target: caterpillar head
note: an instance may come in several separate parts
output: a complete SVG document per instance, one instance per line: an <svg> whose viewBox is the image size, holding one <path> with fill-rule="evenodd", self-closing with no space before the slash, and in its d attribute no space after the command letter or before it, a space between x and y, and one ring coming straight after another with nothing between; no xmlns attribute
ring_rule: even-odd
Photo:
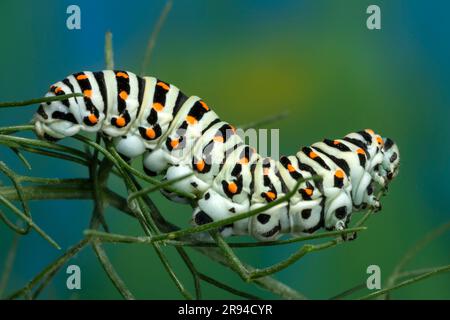
<svg viewBox="0 0 450 320"><path fill-rule="evenodd" d="M386 177L386 184L390 182L394 178L398 175L400 162L400 158L399 149L397 145L394 141L389 138L385 138L383 148L384 155L382 165L380 170L382 175Z"/></svg>
<svg viewBox="0 0 450 320"><path fill-rule="evenodd" d="M76 102L72 102L73 98L59 101L45 102L41 103L37 111L33 120L38 137L50 141L55 141L63 138L67 136L72 136L76 134L80 131L80 125L79 125L75 115L71 112L70 104ZM45 97L49 97L57 95L72 93L64 91L60 86L53 85L45 96Z"/></svg>

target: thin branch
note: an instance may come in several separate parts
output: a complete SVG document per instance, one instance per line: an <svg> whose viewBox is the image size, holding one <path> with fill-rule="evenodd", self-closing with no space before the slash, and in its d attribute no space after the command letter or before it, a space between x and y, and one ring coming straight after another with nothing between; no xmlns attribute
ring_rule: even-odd
<svg viewBox="0 0 450 320"><path fill-rule="evenodd" d="M134 300L135 298L131 292L128 289L125 284L115 270L108 258L105 252L101 246L99 242L93 241L92 246L103 268L107 274L111 281L123 297L124 299L129 300Z"/></svg>
<svg viewBox="0 0 450 320"><path fill-rule="evenodd" d="M368 283L364 282L347 290L330 298L329 300L341 300L341 299L354 293L363 289L367 288L367 284Z"/></svg>
<svg viewBox="0 0 450 320"><path fill-rule="evenodd" d="M172 7L173 2L172 0L168 0L165 5L154 28L148 41L147 47L145 53L141 69L141 75L145 74L149 65L150 65L151 59L152 54L159 34L164 23Z"/></svg>
<svg viewBox="0 0 450 320"><path fill-rule="evenodd" d="M163 189L173 184L181 181L193 175L193 173L189 173L191 174L184 175L180 177L162 182L150 187L144 188L136 192L130 193L127 200L130 202L135 199L139 197L143 197L143 196L158 190Z"/></svg>
<svg viewBox="0 0 450 320"><path fill-rule="evenodd" d="M105 35L105 53L106 69L110 70L114 69L114 58L113 49L112 38L112 34L109 30Z"/></svg>
<svg viewBox="0 0 450 320"><path fill-rule="evenodd" d="M387 281L386 287L393 287L398 276L408 263L425 247L435 239L444 233L450 230L450 221L444 224L428 233L407 251L395 267L392 273ZM390 298L387 294L384 298Z"/></svg>
<svg viewBox="0 0 450 320"><path fill-rule="evenodd" d="M43 279L50 274L54 274L58 270L69 260L86 246L90 241L89 239L83 239L75 245L69 249L61 256L51 263L45 268L22 288L13 293L6 298L9 299L15 299L31 292L32 289Z"/></svg>
<svg viewBox="0 0 450 320"><path fill-rule="evenodd" d="M283 283L269 276L257 279L252 282L264 289L285 299L303 300L307 298L303 294ZM205 255L210 259L219 263L224 266L231 269L231 267L228 260L225 259L222 252L216 248L203 248L199 247L194 249ZM244 267L251 272L255 270L252 266L244 264Z"/></svg>
<svg viewBox="0 0 450 320"><path fill-rule="evenodd" d="M246 248L261 247L283 245L306 241L315 239L328 238L351 233L367 230L366 226L365 227L351 228L343 230L324 232L312 235L299 237L295 237L283 240L260 242L231 242L227 245L233 248ZM119 234L106 233L94 230L84 230L85 235L94 237L102 240L102 242L123 243L149 244L159 240L154 237L142 237L144 236L137 237ZM217 247L217 244L213 242L187 241L181 241L167 240L162 242L167 245L201 247Z"/></svg>
<svg viewBox="0 0 450 320"><path fill-rule="evenodd" d="M0 193L0 202L2 203L8 208L16 215L22 219L44 239L48 242L54 247L58 249L58 250L61 249L59 245L46 233L37 225L35 224L33 220L32 220L9 201L2 195Z"/></svg>
<svg viewBox="0 0 450 320"><path fill-rule="evenodd" d="M19 107L31 105L46 102L59 101L64 100L75 97L81 97L84 95L80 93L73 93L71 94L61 95L45 97L30 99L30 100L10 102L1 102L0 104L0 108L15 107Z"/></svg>
<svg viewBox="0 0 450 320"><path fill-rule="evenodd" d="M392 286L386 288L361 297L358 299L363 300L372 299L379 296L383 295L397 289L414 283L432 276L444 273L450 271L450 265L447 265L447 266L436 268L434 270L407 280Z"/></svg>
<svg viewBox="0 0 450 320"><path fill-rule="evenodd" d="M268 117L255 121L239 126L241 129L245 130L250 128L254 128L255 129L284 119L288 117L290 112L285 110L276 114L268 116Z"/></svg>
<svg viewBox="0 0 450 320"><path fill-rule="evenodd" d="M197 300L201 299L202 293L201 295L201 291L200 278L199 273L195 267L192 261L184 249L183 247L177 246L176 249L180 256L183 260L191 273L193 277L196 295Z"/></svg>
<svg viewBox="0 0 450 320"><path fill-rule="evenodd" d="M156 235L154 240L157 241L171 240L182 237L192 234L202 232L213 230L232 223L236 221L251 217L267 210L278 205L288 201L297 191L301 183L307 180L314 179L313 177L308 179L299 179L294 188L283 196L261 207L223 219L217 221L204 224L172 232L159 235Z"/></svg>
<svg viewBox="0 0 450 320"><path fill-rule="evenodd" d="M3 296L3 294L8 284L9 279L12 271L17 251L19 240L20 235L16 233L13 235L13 239L4 264L3 273L0 282L0 300Z"/></svg>
<svg viewBox="0 0 450 320"><path fill-rule="evenodd" d="M68 184L54 185L43 185L23 186L23 193L25 200L44 200L75 199L79 200L86 199L93 199L92 185L85 179L80 179L80 182ZM105 200L108 204L129 215L136 217L128 206L127 201L116 193L106 188L104 191ZM13 187L0 187L0 194L10 201L18 200L17 190Z"/></svg>
<svg viewBox="0 0 450 320"><path fill-rule="evenodd" d="M31 164L29 162L21 152L19 149L13 147L9 148L16 154L19 159L24 165L28 170L31 170L32 168Z"/></svg>
<svg viewBox="0 0 450 320"><path fill-rule="evenodd" d="M257 296L236 289L225 284L221 282L202 273L198 273L200 279L213 285L224 290L229 292L233 294L247 299L256 300L261 300L261 298Z"/></svg>

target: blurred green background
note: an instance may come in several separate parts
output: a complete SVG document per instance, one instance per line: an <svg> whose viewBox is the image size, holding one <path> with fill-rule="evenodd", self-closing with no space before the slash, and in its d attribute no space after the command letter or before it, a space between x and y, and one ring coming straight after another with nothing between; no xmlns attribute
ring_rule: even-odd
<svg viewBox="0 0 450 320"><path fill-rule="evenodd" d="M356 130L371 128L394 139L400 146L402 160L401 173L382 202L383 210L368 221L369 229L353 242L309 256L275 276L311 298L327 298L366 280L366 267L375 264L381 266L383 282L407 248L429 231L448 220L450 136L448 126L450 111L450 50L449 1L376 0L334 1L317 0L299 1L236 1L178 0L174 4L157 42L151 65L146 73L176 85L186 93L199 95L225 119L235 124L244 124L286 110L290 112L289 117L269 127L280 128L282 154L291 154L301 147L326 137L339 137ZM148 38L163 6L163 1L8 1L0 1L0 101L22 100L43 95L50 84L76 71L104 69L104 35L107 30L113 31L116 68L139 72ZM115 267L137 298L175 299L181 297L150 247L135 245L105 245ZM87 201L40 201L31 204L34 220L65 248L78 241L89 222L92 205ZM100 267L90 247L70 261L82 268L82 290L67 291L64 268L41 297L60 299L80 298L87 299L120 297ZM18 253L7 292L18 289L61 253L33 233L20 239ZM396 291L392 297L406 299L450 299L450 274L445 274ZM33 167L31 175L57 177L87 177L87 170L78 166L29 154ZM233 286L270 299L270 294L241 283L236 275L193 252L193 257L200 270ZM238 253L245 261L258 266L266 266L287 257L298 245L257 249L242 249ZM431 267L449 263L449 235L438 238L408 268ZM154 199L170 221L186 226L191 213L189 207L173 204L158 195ZM112 232L134 235L142 235L135 221L111 209L107 216ZM0 126L26 123L32 118L35 107L0 109ZM382 14L382 29L371 31L366 28L366 8L371 4L380 5ZM75 3L81 7L81 30L67 30L66 25L66 7ZM13 236L11 231L0 223L0 272ZM193 288L190 275L172 248L165 248L183 281ZM27 170L8 149L0 146L0 159L22 174ZM205 284L205 298L231 298L230 294ZM118 192L124 189L116 182Z"/></svg>

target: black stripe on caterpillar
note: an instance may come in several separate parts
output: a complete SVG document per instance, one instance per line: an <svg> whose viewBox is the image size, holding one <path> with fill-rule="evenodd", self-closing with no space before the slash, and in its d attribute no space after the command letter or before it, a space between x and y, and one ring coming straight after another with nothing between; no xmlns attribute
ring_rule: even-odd
<svg viewBox="0 0 450 320"><path fill-rule="evenodd" d="M370 206L379 209L381 205L375 196L376 190L386 188L389 182L398 174L399 162L399 151L397 146L390 138L383 138L370 129L351 133L340 139L331 140L327 139L302 148L296 155L282 157L278 160L262 157L252 148L245 144L233 126L221 120L204 101L195 96L186 96L175 86L152 77L140 77L130 72L107 70L98 72L81 72L71 75L51 86L48 96L82 92L83 96L41 104L35 116L36 131L39 136L52 141L77 134L80 130L92 132L99 131L112 138L119 153L129 159L142 155L145 172L150 175L165 174L164 179L176 179L193 172L190 177L172 185L179 190L192 193L198 196L192 219L193 223L198 225L222 219L263 206L281 197L294 188L299 179L306 179L291 199L255 216L235 222L220 229L223 236L250 234L260 240L274 240L282 234L296 234L311 233L321 228L330 230L347 228L352 213ZM165 195L170 199L183 202L183 198L165 191ZM319 175L320 180L307 179Z"/></svg>

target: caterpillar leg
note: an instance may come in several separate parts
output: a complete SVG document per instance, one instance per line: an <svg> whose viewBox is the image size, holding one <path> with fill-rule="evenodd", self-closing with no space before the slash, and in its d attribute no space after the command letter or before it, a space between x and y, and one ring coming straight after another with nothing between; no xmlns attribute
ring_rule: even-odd
<svg viewBox="0 0 450 320"><path fill-rule="evenodd" d="M171 159L167 155L162 149L157 149L155 150L147 150L144 155L143 162L143 166L144 170L147 174L151 176L155 176L161 172L167 169L171 163Z"/></svg>
<svg viewBox="0 0 450 320"><path fill-rule="evenodd" d="M128 159L132 159L139 156L143 154L146 150L145 146L141 139L135 135L126 135L124 136L115 138L113 141L116 149L118 153Z"/></svg>
<svg viewBox="0 0 450 320"><path fill-rule="evenodd" d="M163 181L179 179L183 177L189 176L177 182L176 182L171 185L175 189L197 195L201 194L209 188L209 185L194 175L188 176L189 174L193 174L192 168L188 166L184 165L176 165L178 166L173 166L168 169L164 178ZM188 203L189 200L173 192L162 189L161 192L169 199L176 202L184 203Z"/></svg>
<svg viewBox="0 0 450 320"><path fill-rule="evenodd" d="M323 223L322 219L323 203L323 199L319 197L319 199L303 201L299 201L295 204L291 204L289 208L289 212L291 228L291 232L296 235L303 235L310 234L321 228Z"/></svg>
<svg viewBox="0 0 450 320"><path fill-rule="evenodd" d="M287 217L288 208L287 207L287 203L283 203L279 205L269 209L264 212L251 217L249 232L252 236L261 241L270 241L275 240L280 237L281 233L284 231L289 230L289 221ZM250 211L261 207L266 204L259 203L251 206Z"/></svg>
<svg viewBox="0 0 450 320"><path fill-rule="evenodd" d="M351 214L353 205L351 197L347 192L342 192L337 196L330 200L325 200L325 228L328 230L343 230L346 226L347 216Z"/></svg>
<svg viewBox="0 0 450 320"><path fill-rule="evenodd" d="M248 200L241 203L233 203L231 200L224 197L220 194L212 189L209 189L198 202L198 206L194 209L192 221L194 225L201 225L212 222L218 221L249 210L249 202ZM248 218L236 221L230 225L222 226L219 230L222 236L227 237L233 235L240 235L248 233Z"/></svg>

